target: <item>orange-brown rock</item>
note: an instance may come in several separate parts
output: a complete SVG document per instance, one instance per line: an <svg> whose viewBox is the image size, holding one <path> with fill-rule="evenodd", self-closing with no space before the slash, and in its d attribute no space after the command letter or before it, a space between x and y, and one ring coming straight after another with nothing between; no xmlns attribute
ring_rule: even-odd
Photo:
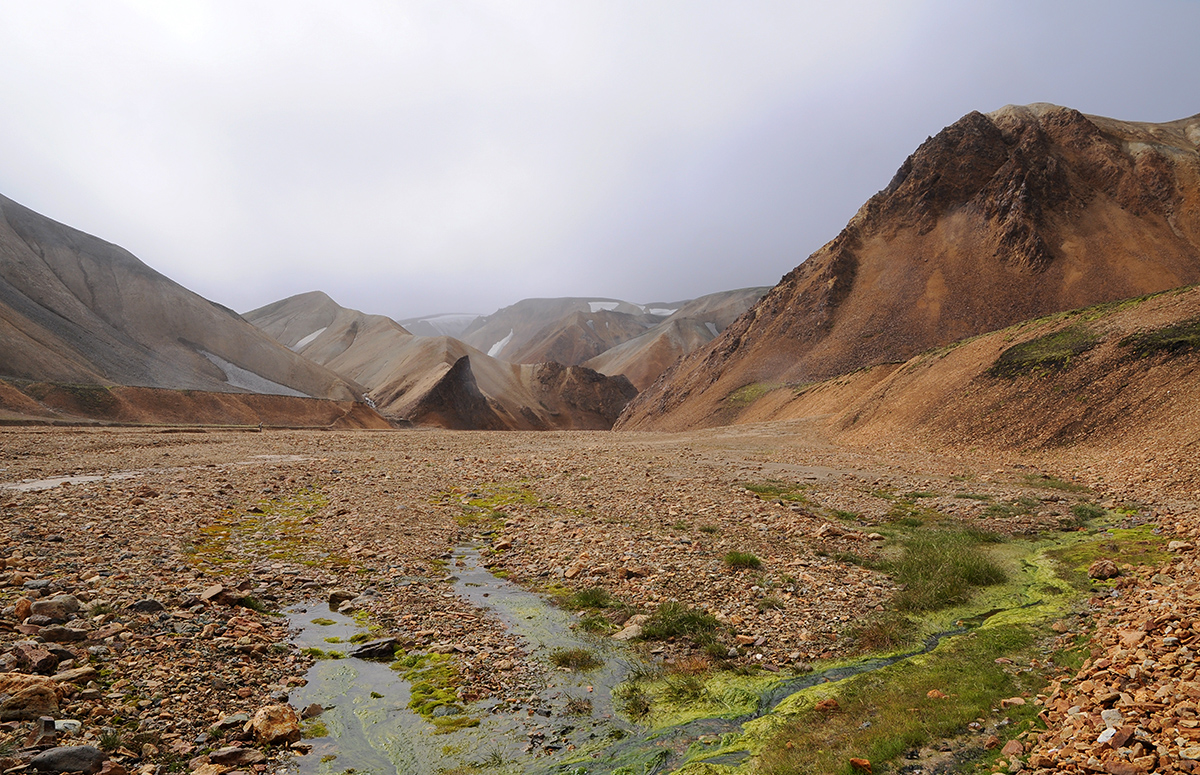
<svg viewBox="0 0 1200 775"><path fill-rule="evenodd" d="M1200 154L1194 139L1200 131L1200 116L1164 124L1138 124L1091 116L1058 106L1034 105L968 115L924 143L903 165L889 185L866 203L840 234L785 277L772 291L709 345L680 362L629 405L617 427L674 429L732 423L758 391L777 385L801 385L876 364L905 360L920 352L1047 313L1145 294L1200 281Z"/></svg>

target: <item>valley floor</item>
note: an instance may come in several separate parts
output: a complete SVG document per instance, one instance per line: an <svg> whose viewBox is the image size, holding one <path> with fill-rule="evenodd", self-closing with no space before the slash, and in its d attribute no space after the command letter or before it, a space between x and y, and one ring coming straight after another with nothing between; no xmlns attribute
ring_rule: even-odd
<svg viewBox="0 0 1200 775"><path fill-rule="evenodd" d="M280 701L303 678L312 658L287 647L286 625L266 612L346 589L371 623L411 652L452 653L458 701L491 699L517 711L548 666L489 615L446 590L452 549L478 544L492 572L547 595L601 587L624 604L596 612L600 628L621 629L629 615L676 601L715 616L722 646L717 651L685 636L644 643L646 655L665 664L786 674L862 653L865 625L887 617L900 587L883 569L912 531L936 526L1022 540L1044 533L1066 535L1100 514L1155 544L1132 562L1112 538L1116 581L1078 581L1079 604L1057 616L1043 651L1083 644L1087 661L1065 670L1042 660L1043 685L1026 699L1042 714L1007 751L1004 766L1079 772L1190 771L1200 756L1200 686L1191 660L1199 595L1193 540L1199 534L1194 502L1156 492L1153 482L1071 481L1071 468L1038 470L1032 459L853 448L828 444L810 420L688 433L368 431L188 432L169 429L1 429L0 438L0 670L57 675L57 695L23 709L10 688L2 709L0 764L6 771L52 740L29 738L36 717L45 714L81 721L81 730L58 743L116 746L105 728L124 734L114 760L130 771L175 764L211 775L251 764L199 758L241 737L248 748L256 741L233 717ZM30 604L59 594L72 595L82 606L63 626L31 616ZM1117 741L1096 742L1106 724L1119 730ZM13 645L39 635L62 646ZM938 741L925 741L922 761L934 762Z"/></svg>

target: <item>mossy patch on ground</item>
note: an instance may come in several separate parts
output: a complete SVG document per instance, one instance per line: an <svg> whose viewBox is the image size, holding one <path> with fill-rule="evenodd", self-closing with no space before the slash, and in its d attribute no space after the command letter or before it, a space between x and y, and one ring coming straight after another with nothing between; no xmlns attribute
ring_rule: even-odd
<svg viewBox="0 0 1200 775"><path fill-rule="evenodd" d="M733 407L742 408L749 406L768 393L782 386L775 383L750 383L735 390L726 397L726 402Z"/></svg>
<svg viewBox="0 0 1200 775"><path fill-rule="evenodd" d="M769 479L763 482L740 483L742 487L762 500L769 501L781 501L805 504L810 501L805 492L807 486L775 479Z"/></svg>
<svg viewBox="0 0 1200 775"><path fill-rule="evenodd" d="M460 683L459 674L452 655L435 653L412 653L400 657L390 666L411 683L408 707L419 715L433 723L440 734L479 725L479 721L466 715L460 703L457 690Z"/></svg>
<svg viewBox="0 0 1200 775"><path fill-rule="evenodd" d="M975 719L992 717L1000 699L1037 691L1046 681L1044 674L995 662L1001 657L1024 663L1037 653L1033 626L1004 625L989 627L947 641L927 655L840 682L833 690L816 687L789 699L790 706L777 717L747 724L768 739L756 762L755 771L770 775L799 772L852 773L850 757L867 759L876 766L895 759L908 750L961 733ZM1032 703L1003 711L1014 722L1004 728L1007 737L1033 728L1037 708ZM834 700L817 706L820 699Z"/></svg>
<svg viewBox="0 0 1200 775"><path fill-rule="evenodd" d="M993 377L1010 378L1063 370L1077 357L1098 345L1101 340L1100 336L1082 324L1074 324L1004 350L989 369L987 373Z"/></svg>
<svg viewBox="0 0 1200 775"><path fill-rule="evenodd" d="M1119 344L1130 349L1135 356L1141 358L1162 354L1169 356L1179 355L1200 349L1200 318L1152 330L1135 333L1122 339Z"/></svg>
<svg viewBox="0 0 1200 775"><path fill-rule="evenodd" d="M462 511L453 518L460 526L478 529L500 529L508 515L505 509L515 506L540 507L544 508L550 506L540 500L532 485L527 482L519 482L512 484L495 484L483 486L472 489L456 488L440 494L437 502L458 501L462 506Z"/></svg>
<svg viewBox="0 0 1200 775"><path fill-rule="evenodd" d="M1091 564L1100 559L1110 559L1119 565L1158 567L1172 558L1166 547L1166 539L1153 533L1154 528L1151 524L1132 528L1109 528L1095 531L1085 540L1048 552L1052 557L1059 561L1058 575L1079 589L1088 589L1094 582L1088 578L1087 571Z"/></svg>
<svg viewBox="0 0 1200 775"><path fill-rule="evenodd" d="M309 566L345 566L351 564L348 558L328 550L319 539L314 518L328 503L326 496L310 485L288 495L281 495L243 508L227 509L211 524L200 527L195 540L185 548L185 554L193 565L209 573L218 572L225 568L244 567L263 560L290 561Z"/></svg>

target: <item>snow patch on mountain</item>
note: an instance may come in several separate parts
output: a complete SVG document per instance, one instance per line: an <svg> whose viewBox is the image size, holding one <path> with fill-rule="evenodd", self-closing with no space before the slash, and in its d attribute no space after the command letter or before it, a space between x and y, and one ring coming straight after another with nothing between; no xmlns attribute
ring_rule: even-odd
<svg viewBox="0 0 1200 775"><path fill-rule="evenodd" d="M311 333L304 337L291 347L292 351L297 351L312 342L321 334L329 328L327 326L319 329Z"/></svg>
<svg viewBox="0 0 1200 775"><path fill-rule="evenodd" d="M616 301L607 302L605 301L589 301L589 307L592 314L602 310L607 311L612 311L616 309L620 306L620 302Z"/></svg>
<svg viewBox="0 0 1200 775"><path fill-rule="evenodd" d="M491 357L498 357L503 348L511 341L514 335L514 330L510 329L509 334L491 346L486 354Z"/></svg>
<svg viewBox="0 0 1200 775"><path fill-rule="evenodd" d="M230 386L243 389L254 393L272 395L279 395L310 398L308 394L293 389L268 379L225 360L203 349L198 351L225 374L225 380Z"/></svg>
<svg viewBox="0 0 1200 775"><path fill-rule="evenodd" d="M714 323L710 321L706 321L705 325L712 335L715 337L720 333L717 327Z"/></svg>
<svg viewBox="0 0 1200 775"><path fill-rule="evenodd" d="M678 309L662 308L648 308L648 313L655 316L667 317L675 313Z"/></svg>

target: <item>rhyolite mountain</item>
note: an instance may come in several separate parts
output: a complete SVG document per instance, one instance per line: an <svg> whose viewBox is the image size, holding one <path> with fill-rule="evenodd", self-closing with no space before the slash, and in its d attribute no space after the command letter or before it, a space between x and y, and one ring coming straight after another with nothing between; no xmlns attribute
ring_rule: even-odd
<svg viewBox="0 0 1200 775"><path fill-rule="evenodd" d="M527 298L475 320L459 337L466 343L490 355L507 361L532 363L544 360L552 352L565 362L581 363L614 345L638 335L675 312L679 304L636 304L622 300L594 297ZM591 341L581 345L568 342L581 332L580 326L587 327L587 320L593 321ZM564 327L575 328L571 336L556 336L557 331Z"/></svg>
<svg viewBox="0 0 1200 775"><path fill-rule="evenodd" d="M677 304L675 310L668 317L632 339L619 343L582 363L604 374L623 374L640 390L645 389L664 371L683 356L707 344L765 294L770 289L763 287L755 287L715 293Z"/></svg>
<svg viewBox="0 0 1200 775"><path fill-rule="evenodd" d="M617 428L679 429L734 422L749 398L776 385L801 385L876 364L901 361L923 351L1049 313L1200 282L1200 116L1159 124L1118 121L1048 104L1006 107L989 114L972 112L923 143L903 164L888 186L869 200L837 237L813 254L711 343L674 366L626 408Z"/></svg>
<svg viewBox="0 0 1200 775"><path fill-rule="evenodd" d="M125 249L47 218L0 195L0 377L21 382L53 383L260 394L352 401L361 400L361 388L287 349L228 309L208 301L147 266Z"/></svg>
<svg viewBox="0 0 1200 775"><path fill-rule="evenodd" d="M414 336L393 320L342 307L320 291L296 295L246 313L245 318L299 353L368 388L369 397L380 412L390 419L454 429L609 429L636 391L625 377L610 377L586 368L555 363L519 364L498 360L450 336Z"/></svg>
<svg viewBox="0 0 1200 775"><path fill-rule="evenodd" d="M638 304L615 299L579 298L526 299L475 321L467 330L463 340L500 359L516 363L558 362L567 365L585 365L607 375L625 374L639 390L647 386L674 361L711 340L770 289L766 288L746 288L715 293L685 301Z"/></svg>

